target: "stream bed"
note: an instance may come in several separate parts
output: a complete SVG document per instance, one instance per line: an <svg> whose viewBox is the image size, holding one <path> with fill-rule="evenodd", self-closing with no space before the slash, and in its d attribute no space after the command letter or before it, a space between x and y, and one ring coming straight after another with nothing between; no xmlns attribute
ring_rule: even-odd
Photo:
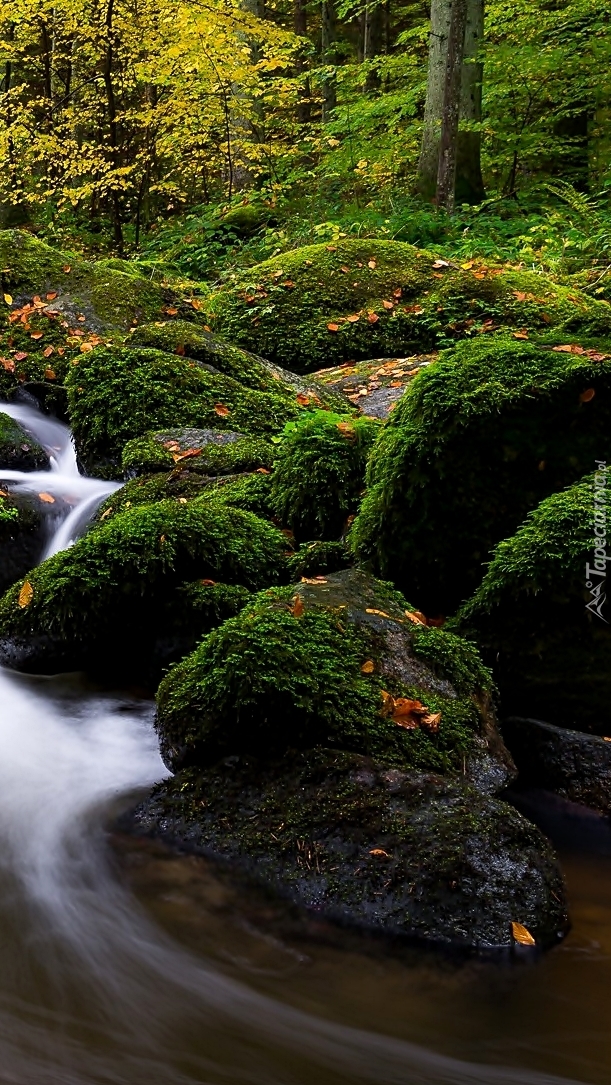
<svg viewBox="0 0 611 1085"><path fill-rule="evenodd" d="M79 676L46 678L0 673L0 1081L17 1085L403 1085L608 1085L611 1075L611 829L604 819L538 794L516 795L515 802L555 840L567 878L573 929L563 944L544 956L487 961L455 959L441 953L388 946L314 924L288 929L272 903L202 858L179 854L115 830L117 816L167 772L158 754L151 702L132 694L99 691ZM63 499L64 518L50 522L47 554L71 544L112 485L79 477L66 429L27 414L27 407L10 409L54 453L53 470L41 477L0 474L10 484L56 494Z"/></svg>

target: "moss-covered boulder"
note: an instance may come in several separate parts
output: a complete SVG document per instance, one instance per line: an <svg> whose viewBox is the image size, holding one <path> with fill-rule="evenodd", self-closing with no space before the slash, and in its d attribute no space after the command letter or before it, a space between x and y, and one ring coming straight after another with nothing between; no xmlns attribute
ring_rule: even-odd
<svg viewBox="0 0 611 1085"><path fill-rule="evenodd" d="M382 934L482 950L515 946L513 923L525 925L540 949L553 945L568 931L565 889L556 858L543 835L512 807L467 785L462 779L407 772L364 756L333 750L318 749L290 755L272 766L248 757L236 757L204 771L187 770L160 786L125 822L133 831L162 837L172 844L232 864L284 898L324 919Z"/></svg>
<svg viewBox="0 0 611 1085"><path fill-rule="evenodd" d="M192 472L186 460L186 465L178 464L172 471L136 477L114 492L101 504L92 521L89 530L94 530L98 524L103 524L123 511L143 505L150 505L169 498L183 505L193 498L204 496L226 506L234 507L267 519L273 519L273 510L271 500L271 476L266 470L242 474L212 477ZM291 556L286 563L292 574ZM349 564L343 560L342 565Z"/></svg>
<svg viewBox="0 0 611 1085"><path fill-rule="evenodd" d="M0 478L0 592L3 592L22 577L34 565L39 561L43 551L46 535L46 520L38 503L24 494L11 493Z"/></svg>
<svg viewBox="0 0 611 1085"><path fill-rule="evenodd" d="M238 610L245 598L243 589L256 590L279 581L284 575L286 540L279 530L252 514L204 497L183 503L172 499L128 509L106 520L67 551L59 553L28 574L26 592L22 580L0 600L0 661L25 669L48 672L80 668L103 670L109 666L134 674L150 673L150 660L164 642L194 645L200 637L221 619ZM198 581L204 591L184 593L185 586Z"/></svg>
<svg viewBox="0 0 611 1085"><path fill-rule="evenodd" d="M513 268L488 266L471 260L464 268L402 242L361 239L307 246L272 258L239 274L209 300L209 318L214 329L232 342L253 348L276 363L300 372L309 372L345 361L419 353L464 337L505 328L531 329L545 333L551 328L564 328L566 332L596 335L611 335L611 306L569 287L559 286L542 275Z"/></svg>
<svg viewBox="0 0 611 1085"><path fill-rule="evenodd" d="M292 390L279 384L276 393L259 392L245 387L232 377L211 371L193 360L142 347L100 347L76 359L68 374L67 383L73 432L79 459L87 473L120 478L122 449L128 441L152 431L170 430L176 427L210 428L268 436L281 430L285 423L311 407L308 397L298 398Z"/></svg>
<svg viewBox="0 0 611 1085"><path fill-rule="evenodd" d="M296 551L288 560L288 565L292 578L296 580L305 577L309 578L337 572L351 566L353 562L353 556L345 541L334 541L314 540L300 545Z"/></svg>
<svg viewBox="0 0 611 1085"><path fill-rule="evenodd" d="M278 449L273 477L272 493L275 510L281 522L290 528L298 541L313 539L336 539L345 531L348 518L356 513L365 482L367 455L379 430L379 424L371 418L357 418L320 411L286 426Z"/></svg>
<svg viewBox="0 0 611 1085"><path fill-rule="evenodd" d="M174 466L188 460L190 470L203 475L214 476L232 474L259 469L271 469L274 456L273 445L263 439L232 432L207 429L178 428L160 432L148 433L127 443L122 453L122 469L127 478L159 471L167 471Z"/></svg>
<svg viewBox="0 0 611 1085"><path fill-rule="evenodd" d="M180 303L172 290L128 270L118 270L118 261L88 261L74 254L52 248L28 232L16 229L0 231L0 257L2 290L13 298L13 305L26 303L37 296L39 302L49 302L45 307L60 312L65 320L78 321L78 316L84 316L87 328L99 331L114 328L128 328L138 321L159 319L165 307Z"/></svg>
<svg viewBox="0 0 611 1085"><path fill-rule="evenodd" d="M274 393L287 388L320 401L320 405L331 409L345 406L341 394L314 379L301 376L270 362L266 359L225 341L201 326L183 320L175 319L170 321L138 326L130 334L130 343L193 359L210 368L233 378L248 388L258 391L266 391Z"/></svg>
<svg viewBox="0 0 611 1085"><path fill-rule="evenodd" d="M493 790L506 784L514 768L496 728L490 677L473 646L442 630L424 627L399 594L357 570L347 570L322 578L262 593L239 615L205 638L194 653L174 668L159 688L157 721L163 755L172 768L185 763L210 764L229 754L254 753L261 757L321 744L367 753L400 766L466 774L483 790Z"/></svg>
<svg viewBox="0 0 611 1085"><path fill-rule="evenodd" d="M159 320L169 313L194 319L196 314L188 299L184 300L167 284L152 281L150 276L138 274L124 261L88 261L79 256L52 248L24 230L0 230L0 279L7 306L0 324L0 396L7 396L12 390L24 388L52 408L71 361L103 341L123 338L126 332L138 322Z"/></svg>
<svg viewBox="0 0 611 1085"><path fill-rule="evenodd" d="M607 602L607 523L609 508L607 473L605 469L569 488L544 500L512 537L499 543L480 587L460 611L454 625L474 637L495 670L505 714L538 717L551 723L608 736L611 732L611 608Z"/></svg>
<svg viewBox="0 0 611 1085"><path fill-rule="evenodd" d="M50 462L48 454L36 440L15 420L0 410L0 468L22 471L28 471L45 470L49 468Z"/></svg>
<svg viewBox="0 0 611 1085"><path fill-rule="evenodd" d="M611 361L596 354L559 352L505 339L461 344L441 356L415 378L373 447L368 466L368 490L352 530L352 544L359 559L370 564L375 573L391 580L428 614L449 613L480 584L491 549L499 540L512 534L527 514L546 496L567 486L592 469L595 458L611 458Z"/></svg>

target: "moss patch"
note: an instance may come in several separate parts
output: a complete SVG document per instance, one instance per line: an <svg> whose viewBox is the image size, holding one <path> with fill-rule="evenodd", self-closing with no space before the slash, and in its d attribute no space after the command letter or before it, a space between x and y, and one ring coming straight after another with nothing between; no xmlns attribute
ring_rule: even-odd
<svg viewBox="0 0 611 1085"><path fill-rule="evenodd" d="M460 344L422 371L414 380L373 447L368 468L368 490L350 536L357 556L379 574L392 580L428 614L449 613L480 583L491 549L502 537L510 535L539 500L571 483L590 470L595 457L611 457L611 362L503 339Z"/></svg>
<svg viewBox="0 0 611 1085"><path fill-rule="evenodd" d="M605 335L611 334L611 307L573 289L557 285L543 276L513 268L489 267L475 262L465 269L398 241L345 240L332 245L314 245L283 254L235 276L236 280L211 299L209 312L214 328L233 342L252 346L275 362L304 373L352 360L411 354L446 345L452 340L506 328L547 329L557 327L584 334Z"/></svg>
<svg viewBox="0 0 611 1085"><path fill-rule="evenodd" d="M505 712L546 719L553 723L608 735L611 723L611 637L603 576L595 570L595 506L609 518L609 504L607 488L594 488L594 476L590 476L569 489L545 499L512 537L499 543L482 583L472 598L461 609L454 625L475 638L496 672ZM595 505L594 492L601 494L601 501ZM594 572L588 579L586 572L588 565ZM606 480L606 471L597 477Z"/></svg>
<svg viewBox="0 0 611 1085"><path fill-rule="evenodd" d="M347 518L356 512L364 484L367 455L380 426L372 419L336 415L322 411L286 426L278 451L273 478L272 493L276 512L282 522L292 530L298 540L338 538L346 526Z"/></svg>

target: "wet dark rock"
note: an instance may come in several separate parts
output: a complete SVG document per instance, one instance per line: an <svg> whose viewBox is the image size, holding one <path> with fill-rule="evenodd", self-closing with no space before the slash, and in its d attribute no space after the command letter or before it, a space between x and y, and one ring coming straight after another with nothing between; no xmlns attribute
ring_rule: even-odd
<svg viewBox="0 0 611 1085"><path fill-rule="evenodd" d="M0 592L3 592L23 576L33 566L39 561L42 554L46 535L45 527L46 521L43 511L36 500L24 495L12 493L2 485L0 479Z"/></svg>
<svg viewBox="0 0 611 1085"><path fill-rule="evenodd" d="M495 798L484 796L459 778L400 771L363 756L325 749L288 754L280 763L265 766L253 759L233 757L203 772L188 771L162 784L121 823L134 832L163 838L178 847L223 860L307 911L338 923L380 933L475 949L512 946L512 921L524 924L541 947L551 946L566 933L568 927L563 880L554 854L542 834L513 808Z"/></svg>
<svg viewBox="0 0 611 1085"><path fill-rule="evenodd" d="M39 443L15 420L0 411L0 468L21 471L28 471L47 470L50 465L49 456Z"/></svg>
<svg viewBox="0 0 611 1085"><path fill-rule="evenodd" d="M511 717L504 723L503 732L518 767L520 784L546 789L574 802L590 807L606 816L611 815L611 737L599 736L561 727L536 719Z"/></svg>

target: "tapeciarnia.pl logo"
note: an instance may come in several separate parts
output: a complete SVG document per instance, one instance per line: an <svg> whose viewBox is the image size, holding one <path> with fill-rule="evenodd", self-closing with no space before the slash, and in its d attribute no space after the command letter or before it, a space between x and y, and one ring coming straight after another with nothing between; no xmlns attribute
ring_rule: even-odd
<svg viewBox="0 0 611 1085"><path fill-rule="evenodd" d="M607 466L605 461L595 460L596 470L594 477L593 494L593 517L594 535L593 564L586 562L586 587L590 593L590 601L586 603L586 609L598 616L604 623L609 624L602 611L606 600L606 584L607 562L611 559L611 555L607 557Z"/></svg>

